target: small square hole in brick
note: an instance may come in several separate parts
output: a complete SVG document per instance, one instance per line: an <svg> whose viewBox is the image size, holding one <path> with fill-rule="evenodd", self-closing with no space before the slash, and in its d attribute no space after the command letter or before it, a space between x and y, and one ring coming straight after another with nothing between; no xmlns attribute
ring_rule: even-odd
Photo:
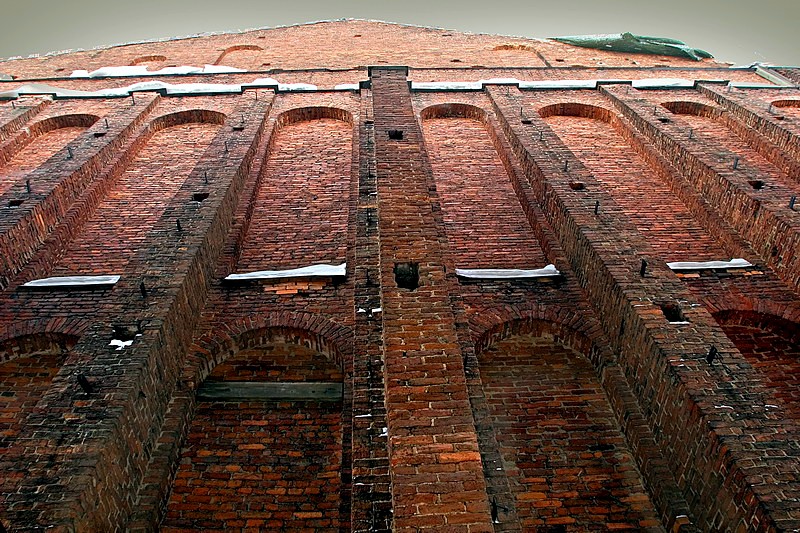
<svg viewBox="0 0 800 533"><path fill-rule="evenodd" d="M401 130L388 130L388 135L389 139L394 140L403 140L404 136L404 132Z"/></svg>
<svg viewBox="0 0 800 533"><path fill-rule="evenodd" d="M763 188L765 184L764 181L760 180L749 180L748 182L751 187L756 190L759 190Z"/></svg>
<svg viewBox="0 0 800 533"><path fill-rule="evenodd" d="M678 303L671 302L660 304L662 312L666 318L670 323L681 323L687 321L682 312Z"/></svg>
<svg viewBox="0 0 800 533"><path fill-rule="evenodd" d="M205 192L200 192L202 193L194 193L192 196L192 200L196 202L202 202L208 198L209 197L209 193Z"/></svg>
<svg viewBox="0 0 800 533"><path fill-rule="evenodd" d="M94 132L94 136L97 137L101 137L105 136L107 132L103 131L96 131L98 132Z"/></svg>
<svg viewBox="0 0 800 533"><path fill-rule="evenodd" d="M398 287L410 290L414 290L419 287L419 274L418 263L412 262L405 262L403 263L395 263L394 270L395 280Z"/></svg>
<svg viewBox="0 0 800 533"><path fill-rule="evenodd" d="M663 123L670 123L671 121L669 118L665 117L659 117L658 120Z"/></svg>
<svg viewBox="0 0 800 533"><path fill-rule="evenodd" d="M573 190L584 190L585 186L583 182L575 181L569 183L569 187Z"/></svg>
<svg viewBox="0 0 800 533"><path fill-rule="evenodd" d="M11 208L15 208L20 206L24 201L25 200L19 199L13 199L8 202L7 207Z"/></svg>

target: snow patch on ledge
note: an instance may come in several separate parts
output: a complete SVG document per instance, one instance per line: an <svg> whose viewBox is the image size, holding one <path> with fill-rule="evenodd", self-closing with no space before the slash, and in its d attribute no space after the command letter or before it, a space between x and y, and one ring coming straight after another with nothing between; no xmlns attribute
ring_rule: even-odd
<svg viewBox="0 0 800 533"><path fill-rule="evenodd" d="M558 80L548 80L526 81L515 78L492 78L471 82L450 81L434 82L412 82L411 86L412 90L482 90L485 85L518 85L520 89L596 89L599 84L630 84L635 88L694 88L695 80L683 78L649 78L633 80L618 79ZM722 82L726 80L697 80L707 82ZM731 84L735 86L740 86L740 84ZM758 86L766 86L762 84Z"/></svg>
<svg viewBox="0 0 800 533"><path fill-rule="evenodd" d="M105 275L103 276L73 276L44 278L30 281L24 284L23 287L35 288L60 287L81 287L104 286L113 286L120 280L120 275Z"/></svg>
<svg viewBox="0 0 800 533"><path fill-rule="evenodd" d="M530 278L553 277L561 274L552 263L543 268L530 270L518 269L456 269L456 276L473 279L515 279Z"/></svg>
<svg viewBox="0 0 800 533"><path fill-rule="evenodd" d="M167 67L154 71L149 71L146 65L138 66L105 66L91 72L84 70L74 70L70 76L72 78L90 78L113 77L133 77L167 75L206 74L239 73L247 72L247 70L221 65L209 65L207 64L203 67L186 66L172 67Z"/></svg>
<svg viewBox="0 0 800 533"><path fill-rule="evenodd" d="M11 90L0 92L0 98L16 98L23 95L50 95L63 98L97 98L124 97L134 92L153 91L158 91L168 95L192 95L230 93L241 94L245 89L267 88L276 89L280 91L315 91L320 89L315 85L303 83L294 83L284 84L272 78L258 78L249 83L236 84L194 83L172 84L158 80L139 82L127 86L87 91L62 88L54 85L36 83L23 85ZM358 84L347 84L346 88L341 87L333 90L352 90Z"/></svg>
<svg viewBox="0 0 800 533"><path fill-rule="evenodd" d="M716 269L744 268L751 267L754 265L742 258L736 258L729 261L688 262L670 262L666 264L672 271L693 270Z"/></svg>
<svg viewBox="0 0 800 533"><path fill-rule="evenodd" d="M346 263L339 265L319 264L293 269L269 271L261 271L239 274L232 274L223 279L227 281L237 281L290 278L305 277L341 277L346 275Z"/></svg>

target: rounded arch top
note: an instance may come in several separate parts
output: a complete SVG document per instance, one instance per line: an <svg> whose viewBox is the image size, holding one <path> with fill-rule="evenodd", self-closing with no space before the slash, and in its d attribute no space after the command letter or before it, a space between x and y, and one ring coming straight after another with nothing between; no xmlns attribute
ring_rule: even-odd
<svg viewBox="0 0 800 533"><path fill-rule="evenodd" d="M77 344L79 337L75 335L57 332L39 332L10 338L0 341L0 364L22 357L38 353L64 354Z"/></svg>
<svg viewBox="0 0 800 533"><path fill-rule="evenodd" d="M435 104L424 108L420 113L420 118L423 120L439 118L466 118L486 122L487 115L486 111L474 105L459 103L444 103L442 104Z"/></svg>
<svg viewBox="0 0 800 533"><path fill-rule="evenodd" d="M591 358L597 356L606 360L611 357L609 345L598 322L583 315L550 306L537 306L522 308L515 306L503 306L484 310L470 319L471 336L474 342L476 354L480 353L494 344L514 336L525 335L551 335L556 342L573 349Z"/></svg>
<svg viewBox="0 0 800 533"><path fill-rule="evenodd" d="M168 57L161 55L148 55L146 56L141 56L136 58L131 62L131 66L135 66L143 63L156 62L166 61Z"/></svg>
<svg viewBox="0 0 800 533"><path fill-rule="evenodd" d="M721 110L715 107L701 102L691 101L670 101L661 103L661 106L668 110L673 114L692 115L711 118L715 119L720 117L722 113Z"/></svg>
<svg viewBox="0 0 800 533"><path fill-rule="evenodd" d="M800 108L800 98L796 99L780 99L772 101L771 104L776 107L796 107Z"/></svg>
<svg viewBox="0 0 800 533"><path fill-rule="evenodd" d="M350 328L335 323L325 318L309 313L274 313L248 317L214 328L214 334L204 337L196 342L189 359L187 371L184 376L194 389L208 377L215 367L240 351L258 347L277 339L311 349L325 356L346 372L351 363L353 344L353 334Z"/></svg>
<svg viewBox="0 0 800 533"><path fill-rule="evenodd" d="M170 113L159 116L153 119L150 124L150 128L152 132L157 132L163 129L188 124L204 124L223 125L227 117L224 113L206 109L196 108L194 109L185 110Z"/></svg>
<svg viewBox="0 0 800 533"><path fill-rule="evenodd" d="M78 114L69 114L50 117L36 122L30 125L28 129L33 137L36 137L58 129L65 128L80 127L89 128L101 118L95 114L80 113Z"/></svg>
<svg viewBox="0 0 800 533"><path fill-rule="evenodd" d="M289 109L279 114L276 120L276 128L280 129L286 126L298 123L322 119L332 119L342 121L353 126L353 117L352 113L342 108L325 106L308 106Z"/></svg>
<svg viewBox="0 0 800 533"><path fill-rule="evenodd" d="M226 56L231 53L239 51L261 51L264 49L260 46L249 44L240 44L238 45L234 45L224 49L215 61L213 65L219 65Z"/></svg>
<svg viewBox="0 0 800 533"><path fill-rule="evenodd" d="M562 102L545 106L539 109L539 113L542 118L547 118L553 116L573 116L598 120L609 123L613 123L615 119L614 113L606 108L589 104L574 102Z"/></svg>
<svg viewBox="0 0 800 533"><path fill-rule="evenodd" d="M733 325L749 327L761 330L773 332L786 339L796 344L800 344L800 323L794 321L777 315L753 310L726 309L717 311L712 315L717 322L723 326Z"/></svg>
<svg viewBox="0 0 800 533"><path fill-rule="evenodd" d="M51 350L57 346L59 350L71 349L77 342L89 326L89 321L82 319L66 319L57 318L45 321L38 319L18 322L0 329L0 362L29 353Z"/></svg>

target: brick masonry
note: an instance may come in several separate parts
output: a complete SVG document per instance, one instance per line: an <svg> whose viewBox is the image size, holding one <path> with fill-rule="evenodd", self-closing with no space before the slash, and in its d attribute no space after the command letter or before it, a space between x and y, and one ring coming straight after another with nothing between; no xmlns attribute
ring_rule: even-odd
<svg viewBox="0 0 800 533"><path fill-rule="evenodd" d="M722 63L574 48L554 42L348 20L1 61L0 93L34 81L87 92L143 82L242 84L260 77L317 85L318 90L253 89L221 95L137 91L132 97L54 98L44 93L0 101L0 523L5 531L196 531L200 530L477 531L787 531L800 528L800 410L797 405L800 346L800 244L798 236L800 149L800 94L798 69L729 68ZM74 78L71 71L114 66L166 67L207 63L246 69L240 73ZM337 398L205 396L206 387L225 385L237 390L301 390L314 382L337 386ZM226 282L228 274L297 268L318 263L347 264L346 275ZM541 279L465 279L455 268L537 268L554 264L561 274ZM532 90L497 81L477 90L413 90L408 82L476 81L493 77L562 84ZM31 289L22 284L48 276L121 275L113 287ZM737 256L752 262L751 268L671 271L666 262L728 260ZM630 80L685 77L694 87L631 88ZM596 88L569 88L569 82L604 79Z"/></svg>

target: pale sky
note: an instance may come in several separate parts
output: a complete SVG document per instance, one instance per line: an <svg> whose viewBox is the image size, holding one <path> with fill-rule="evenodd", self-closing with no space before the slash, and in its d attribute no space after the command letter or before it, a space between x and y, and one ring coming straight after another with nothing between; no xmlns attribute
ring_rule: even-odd
<svg viewBox="0 0 800 533"><path fill-rule="evenodd" d="M800 0L485 0L479 1L391 0L5 0L0 0L0 58L66 49L85 48L141 40L179 36L211 31L224 31L343 18L373 19L475 32L533 37L622 32L675 38L713 53L717 59L739 65L759 61L780 65L800 65Z"/></svg>

